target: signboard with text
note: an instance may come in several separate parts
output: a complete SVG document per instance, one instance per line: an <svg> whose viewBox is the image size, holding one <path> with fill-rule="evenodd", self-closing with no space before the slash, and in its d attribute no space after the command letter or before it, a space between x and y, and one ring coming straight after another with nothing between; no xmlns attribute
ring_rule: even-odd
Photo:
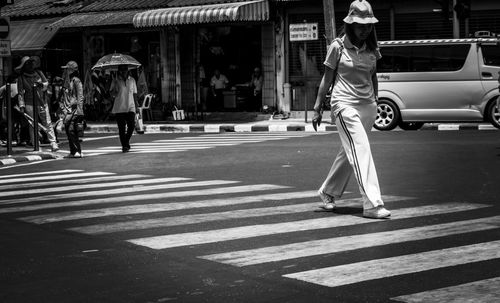
<svg viewBox="0 0 500 303"><path fill-rule="evenodd" d="M296 24L290 24L289 29L290 37L290 41L302 41L317 40L318 38L318 23L298 23Z"/></svg>
<svg viewBox="0 0 500 303"><path fill-rule="evenodd" d="M9 40L0 40L0 57L10 57L11 55L11 41Z"/></svg>

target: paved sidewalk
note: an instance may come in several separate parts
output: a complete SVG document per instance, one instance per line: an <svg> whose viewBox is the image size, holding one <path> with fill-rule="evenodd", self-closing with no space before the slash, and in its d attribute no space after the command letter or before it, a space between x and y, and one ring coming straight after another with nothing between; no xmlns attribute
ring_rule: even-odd
<svg viewBox="0 0 500 303"><path fill-rule="evenodd" d="M162 122L150 123L146 122L145 127L145 133L212 133L235 132L280 132L297 131L314 132L311 122L307 123L302 119L287 119L285 120L266 120L247 122L221 122L199 121ZM14 147L12 156L7 156L6 151L6 147L0 147L0 167L7 165L21 162L38 161L48 159L58 159L63 157L63 154L51 152L49 147L42 145L40 152L34 152L32 147ZM468 130L498 130L490 124L484 123L472 123L456 124L446 123L444 124L424 124L420 131L430 130L439 131ZM88 123L86 133L100 134L119 133L115 122L107 123ZM316 131L321 132L337 131L336 126L328 122L323 122ZM397 128L393 131L403 131Z"/></svg>

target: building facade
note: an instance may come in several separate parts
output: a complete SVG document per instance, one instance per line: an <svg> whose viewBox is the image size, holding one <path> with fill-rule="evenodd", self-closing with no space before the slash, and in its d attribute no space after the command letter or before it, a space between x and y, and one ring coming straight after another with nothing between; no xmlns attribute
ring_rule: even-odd
<svg viewBox="0 0 500 303"><path fill-rule="evenodd" d="M326 17L333 19L334 35L339 33L351 0L252 0L243 1L185 0L153 0L145 1L123 0L107 0L93 1L65 0L40 3L34 0L16 0L15 4L4 8L1 14L11 19L12 57L5 60L4 71L12 71L23 55L38 55L41 59L42 69L54 75L61 73L60 66L70 59L80 63L82 75L88 74L95 62L103 55L115 52L128 54L140 61L150 91L157 95L157 105L175 105L191 111L259 111L264 107L285 112L301 111L312 108L316 92L323 70L323 63L328 43L325 30L325 8L330 7ZM459 19L453 8L458 0L417 0L371 0L375 15L381 21L375 26L380 40L392 40L466 37L481 29L500 33L500 3L496 0L471 0L469 19ZM215 106L210 87L210 79L217 68L230 80L224 92L224 103L222 107ZM302 24L317 24L317 36L305 41L291 38L290 28ZM262 98L253 98L249 85L253 71L257 66L262 71L263 79ZM158 120L167 119L167 115L156 114L154 118Z"/></svg>

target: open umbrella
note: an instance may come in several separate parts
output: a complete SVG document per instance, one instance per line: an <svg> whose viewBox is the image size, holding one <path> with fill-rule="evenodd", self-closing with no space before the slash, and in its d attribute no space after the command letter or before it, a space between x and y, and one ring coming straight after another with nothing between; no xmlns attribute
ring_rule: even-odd
<svg viewBox="0 0 500 303"><path fill-rule="evenodd" d="M129 69L133 69L138 67L142 65L135 59L131 56L123 54L118 53L109 54L104 56L98 60L96 64L92 68L92 70L112 70L116 71L119 65L127 65Z"/></svg>

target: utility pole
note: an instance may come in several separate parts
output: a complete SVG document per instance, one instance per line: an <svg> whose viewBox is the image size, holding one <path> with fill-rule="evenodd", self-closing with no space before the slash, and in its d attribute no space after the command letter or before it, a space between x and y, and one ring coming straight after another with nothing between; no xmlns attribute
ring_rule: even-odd
<svg viewBox="0 0 500 303"><path fill-rule="evenodd" d="M324 17L325 27L325 32L327 43L327 45L330 45L333 41L336 36L335 16L334 13L334 0L323 0Z"/></svg>

